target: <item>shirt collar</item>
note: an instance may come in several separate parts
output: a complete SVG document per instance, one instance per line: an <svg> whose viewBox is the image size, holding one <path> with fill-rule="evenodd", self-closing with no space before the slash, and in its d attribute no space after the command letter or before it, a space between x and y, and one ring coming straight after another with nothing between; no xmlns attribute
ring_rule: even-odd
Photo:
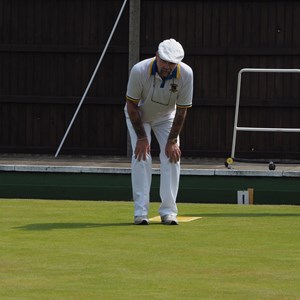
<svg viewBox="0 0 300 300"><path fill-rule="evenodd" d="M169 79L178 78L179 78L179 65L178 63L176 67L169 76L164 79L164 81ZM150 66L150 73L151 75L155 75L157 72L157 62L156 57L152 62Z"/></svg>

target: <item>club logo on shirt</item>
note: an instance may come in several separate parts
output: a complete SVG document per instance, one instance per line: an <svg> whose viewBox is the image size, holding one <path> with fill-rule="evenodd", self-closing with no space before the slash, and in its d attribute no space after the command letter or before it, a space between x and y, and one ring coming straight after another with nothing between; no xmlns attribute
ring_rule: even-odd
<svg viewBox="0 0 300 300"><path fill-rule="evenodd" d="M170 91L174 93L179 91L177 89L178 85L179 84L172 83L171 82L171 86Z"/></svg>

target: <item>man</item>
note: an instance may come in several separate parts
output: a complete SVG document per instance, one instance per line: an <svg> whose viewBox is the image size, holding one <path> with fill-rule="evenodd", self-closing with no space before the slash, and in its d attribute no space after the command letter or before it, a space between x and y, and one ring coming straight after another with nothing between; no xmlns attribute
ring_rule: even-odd
<svg viewBox="0 0 300 300"><path fill-rule="evenodd" d="M179 141L179 136L186 117L187 109L192 106L193 83L193 70L186 64L181 62L184 56L184 51L180 43L173 39L168 39L160 43L155 57L144 60L134 65L131 71L127 87L125 113L128 130L130 135L133 152L132 161L132 185L134 205L134 224L139 225L149 225L148 214L152 172L152 158L150 153L151 135L152 130L159 144L160 150L160 192L161 204L159 210L162 223L169 225L178 225L176 200L179 184L181 151Z"/></svg>

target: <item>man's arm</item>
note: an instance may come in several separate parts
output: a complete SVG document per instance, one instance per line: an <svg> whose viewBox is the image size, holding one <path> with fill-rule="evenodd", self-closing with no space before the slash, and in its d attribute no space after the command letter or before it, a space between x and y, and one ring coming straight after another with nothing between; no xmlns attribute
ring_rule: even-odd
<svg viewBox="0 0 300 300"><path fill-rule="evenodd" d="M185 120L187 112L187 108L178 108L177 106L176 112L171 130L169 134L168 140L167 142L165 151L167 156L170 160L170 162L174 162L174 163L178 162L181 156L181 151L177 142L177 139L183 127Z"/></svg>
<svg viewBox="0 0 300 300"><path fill-rule="evenodd" d="M134 153L136 158L139 160L144 159L142 160L146 160L146 154L150 154L150 147L144 127L138 110L138 106L137 103L133 102L134 101L127 100L127 111L131 122L137 136L137 141Z"/></svg>
<svg viewBox="0 0 300 300"><path fill-rule="evenodd" d="M168 139L168 141L173 141L171 140L177 139L181 131L184 124L187 112L187 109L185 108L177 108L176 113L174 118L173 123Z"/></svg>
<svg viewBox="0 0 300 300"><path fill-rule="evenodd" d="M138 109L138 107L137 103L132 102L134 101L127 100L127 111L132 124L136 133L138 139L141 139L146 138L146 135Z"/></svg>

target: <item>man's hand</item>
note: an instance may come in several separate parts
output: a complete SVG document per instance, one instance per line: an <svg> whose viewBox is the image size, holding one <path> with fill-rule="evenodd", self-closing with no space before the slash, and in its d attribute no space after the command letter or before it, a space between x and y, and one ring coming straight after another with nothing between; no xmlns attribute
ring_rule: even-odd
<svg viewBox="0 0 300 300"><path fill-rule="evenodd" d="M177 142L175 143L171 141L168 141L166 145L165 151L166 155L171 163L175 163L179 161L181 156L181 151Z"/></svg>
<svg viewBox="0 0 300 300"><path fill-rule="evenodd" d="M150 146L147 138L146 137L144 138L138 139L136 145L134 155L135 153L135 158L138 159L139 162L141 159L145 161L146 159L146 155L150 153Z"/></svg>

